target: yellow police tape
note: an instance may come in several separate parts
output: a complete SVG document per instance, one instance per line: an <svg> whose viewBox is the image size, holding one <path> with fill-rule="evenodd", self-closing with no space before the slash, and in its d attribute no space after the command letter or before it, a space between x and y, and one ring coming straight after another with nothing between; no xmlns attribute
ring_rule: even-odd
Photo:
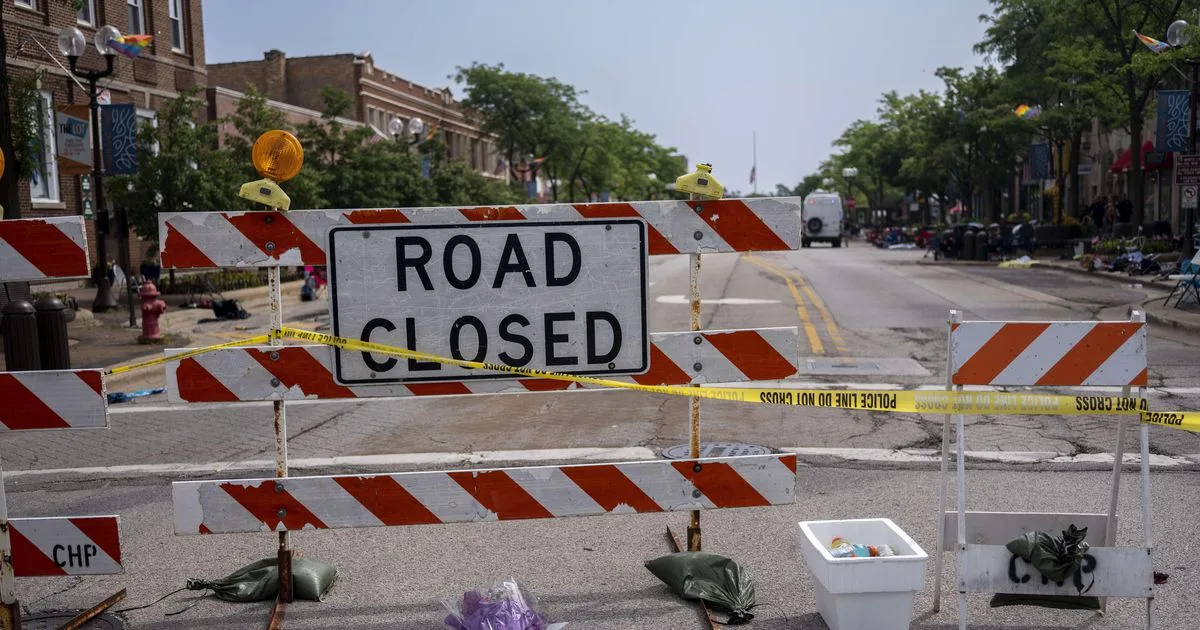
<svg viewBox="0 0 1200 630"><path fill-rule="evenodd" d="M272 337L295 339L356 351L384 354L442 363L472 369L505 372L521 376L567 381L604 387L662 394L751 403L872 411L915 413L951 413L973 415L1094 415L1140 414L1143 422L1200 432L1200 413L1178 412L1149 412L1144 398L1103 396L1077 396L1023 393L929 391L815 390L732 388L701 386L656 386L442 357L382 344L361 341L315 332L285 327L272 333Z"/></svg>
<svg viewBox="0 0 1200 630"><path fill-rule="evenodd" d="M105 370L104 375L114 375L180 360L218 350L249 345L259 345L269 343L272 337L271 335L260 335L252 337L203 348L189 350L173 355L122 366L115 367Z"/></svg>
<svg viewBox="0 0 1200 630"><path fill-rule="evenodd" d="M353 351L384 354L435 362L467 368L509 373L519 376L572 382L649 393L762 404L887 412L980 415L1139 415L1143 423L1200 432L1200 412L1150 412L1144 398L1128 397L991 392L835 390L809 390L650 385L443 357L382 344L361 341L299 329L285 327L267 334L186 351L171 355L105 370L105 375L113 375L172 362L219 350L244 346L265 344L274 339L296 339Z"/></svg>

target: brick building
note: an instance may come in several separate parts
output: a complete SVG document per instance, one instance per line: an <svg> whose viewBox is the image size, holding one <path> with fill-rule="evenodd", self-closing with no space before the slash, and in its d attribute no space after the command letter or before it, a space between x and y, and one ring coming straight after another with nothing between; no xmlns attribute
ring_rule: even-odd
<svg viewBox="0 0 1200 630"><path fill-rule="evenodd" d="M208 66L208 85L241 91L251 84L269 99L309 110L323 110L322 90L328 86L338 88L351 97L353 105L349 116L362 123L368 124L387 137L392 121L398 119L406 123L415 115L427 124L435 124L452 159L461 159L488 176L507 177L507 169L503 168L495 138L487 134L453 98L449 88L427 88L375 67L371 54L338 54L289 58L281 50L266 51L262 60L212 64Z"/></svg>
<svg viewBox="0 0 1200 630"><path fill-rule="evenodd" d="M15 80L41 73L38 89L42 105L39 111L46 122L39 131L44 151L33 178L19 181L22 217L83 215L81 176L60 175L54 152L55 142L54 110L69 104L88 104L87 92L75 83L65 69L68 60L58 51L57 38L62 27L77 26L88 40L87 52L79 59L78 68L102 70L106 62L91 43L97 27L112 24L124 34L152 34L155 40L135 60L117 55L113 75L100 81L113 104L134 103L140 119L153 122L156 110L183 90L206 85L203 26L201 0L83 0L78 10L67 0L0 0L3 4L3 25L7 47L3 52L9 75ZM147 246L131 237L130 255L133 268L137 269ZM108 250L110 259L116 259L115 225L109 225ZM88 221L93 264L97 263L93 221Z"/></svg>
<svg viewBox="0 0 1200 630"><path fill-rule="evenodd" d="M232 135L238 135L237 129L226 119L236 112L239 100L246 94L228 88L217 86L211 86L205 89L206 116L209 121L217 121L218 132L218 140L224 147L226 138ZM319 111L268 99L266 106L282 112L288 124L298 128L310 122L321 123L323 114ZM360 121L339 117L337 121L350 129L363 125Z"/></svg>

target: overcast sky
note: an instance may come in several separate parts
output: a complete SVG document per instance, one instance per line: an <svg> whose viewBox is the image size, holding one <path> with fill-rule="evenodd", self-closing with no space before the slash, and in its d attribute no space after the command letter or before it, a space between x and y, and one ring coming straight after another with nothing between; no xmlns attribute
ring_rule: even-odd
<svg viewBox="0 0 1200 630"><path fill-rule="evenodd" d="M208 63L256 59L273 47L294 56L370 51L378 67L430 87L450 84L455 67L475 62L504 63L508 69L555 77L588 92L582 99L595 111L616 119L622 112L665 145L677 147L692 162L709 161L726 187L750 193L748 178L753 159L752 132L757 131L758 190L773 192L776 182L792 186L832 152L830 144L851 121L874 116L878 95L891 89L904 93L940 87L933 71L940 66L972 67L982 62L971 50L984 32L977 16L988 11L987 0L535 0L430 0L423 2L389 0L204 0L204 26Z"/></svg>

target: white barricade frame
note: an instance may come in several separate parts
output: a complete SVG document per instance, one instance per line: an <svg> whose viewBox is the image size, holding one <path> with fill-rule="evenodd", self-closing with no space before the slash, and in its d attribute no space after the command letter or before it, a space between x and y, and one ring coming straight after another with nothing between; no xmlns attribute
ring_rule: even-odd
<svg viewBox="0 0 1200 630"><path fill-rule="evenodd" d="M26 518L9 518L2 468L0 468L0 602L4 607L0 627L20 627L20 608L14 578L30 576L107 575L123 573L118 515ZM105 376L101 370L87 369L0 372L0 434L12 431L70 429L107 429L109 425ZM89 253L83 216L0 220L0 282L31 281L86 278L90 276ZM107 608L124 596L123 590L99 606Z"/></svg>
<svg viewBox="0 0 1200 630"><path fill-rule="evenodd" d="M619 378L663 383L700 385L716 372L733 381L783 377L795 374L798 328L739 331L702 331L700 323L700 253L798 250L800 198L738 199L701 199L693 195L687 200L460 208L452 207L387 209L283 211L275 208L252 212L160 213L159 218L162 265L169 268L267 267L271 302L270 328L283 328L280 265L325 265L330 231L340 227L391 224L452 223L520 221L557 223L620 218L645 222L648 255L689 255L690 333L650 335L669 345L691 343L708 358L681 369L670 352L659 348L657 366L673 365L668 374L655 373L655 354L651 349L649 373ZM173 398L195 401L217 396L229 400L273 400L276 455L275 483L282 489L293 483L288 474L286 400L299 397L358 397L374 385L348 387L324 380L307 390L284 382L285 378L269 370L235 393L221 383L195 398L181 395L178 390L178 366L168 379L176 384ZM406 388L408 395L421 395L422 386L426 395L458 395L545 387L547 391L577 391L534 379L504 379L481 384L446 381L382 386L381 395L396 395L397 387ZM646 463L648 470L679 471L679 466L693 467L697 476L706 467L726 468L734 458L700 460L700 397L690 398L690 459ZM269 360L314 366L319 370L329 365L331 350L283 345L276 337L265 353ZM278 529L281 588L270 621L280 621L285 605L291 602L290 579L292 551L289 528ZM756 335L766 366L713 349L715 335ZM701 488L678 484L672 484L692 492L692 503L683 502L691 512L687 548L700 550L700 508L734 507L709 499ZM791 474L771 476L772 497L782 491L781 483L794 486L779 502L794 502L795 458L772 456L769 461L790 463ZM216 361L241 361L258 350L253 348L214 353ZM294 486L300 491L337 482L327 478ZM190 494L176 481L176 513ZM733 363L716 371L705 367L714 359ZM432 479L444 473L412 473ZM202 361L187 360L192 368L202 368ZM787 343L781 363L779 341ZM256 480L237 480L223 483L252 483ZM256 370L247 362L247 374ZM182 505L196 506L188 499Z"/></svg>
<svg viewBox="0 0 1200 630"><path fill-rule="evenodd" d="M1083 596L1099 597L1103 611L1110 596L1146 599L1146 628L1154 628L1153 538L1149 475L1148 425L1140 425L1143 526L1144 547L1116 547L1117 507L1127 416L1119 414L1109 507L1106 514L989 512L966 511L964 415L955 415L957 511L945 511L948 478L950 414L943 421L942 450L939 485L935 574L934 611L939 611L944 552L955 551L960 629L967 628L966 595L971 593L1080 596L1080 583L1087 582ZM963 322L961 311L951 311L948 330L947 391L962 391L965 385L1086 387L1091 386L1121 386L1125 398L1134 393L1144 400L1147 375L1145 315L1135 310L1128 322ZM1030 530L1056 534L1071 525L1088 528L1089 550L1083 567L1062 585L1048 581L1004 546ZM949 529L958 531L955 540L946 535Z"/></svg>

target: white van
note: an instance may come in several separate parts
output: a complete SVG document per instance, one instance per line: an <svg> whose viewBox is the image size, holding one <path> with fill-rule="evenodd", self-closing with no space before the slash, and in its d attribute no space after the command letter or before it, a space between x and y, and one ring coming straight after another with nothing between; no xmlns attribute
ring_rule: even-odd
<svg viewBox="0 0 1200 630"><path fill-rule="evenodd" d="M830 242L834 248L841 247L842 239L844 214L841 196L836 193L817 190L804 197L801 215L801 225L802 247L809 247L812 242Z"/></svg>

